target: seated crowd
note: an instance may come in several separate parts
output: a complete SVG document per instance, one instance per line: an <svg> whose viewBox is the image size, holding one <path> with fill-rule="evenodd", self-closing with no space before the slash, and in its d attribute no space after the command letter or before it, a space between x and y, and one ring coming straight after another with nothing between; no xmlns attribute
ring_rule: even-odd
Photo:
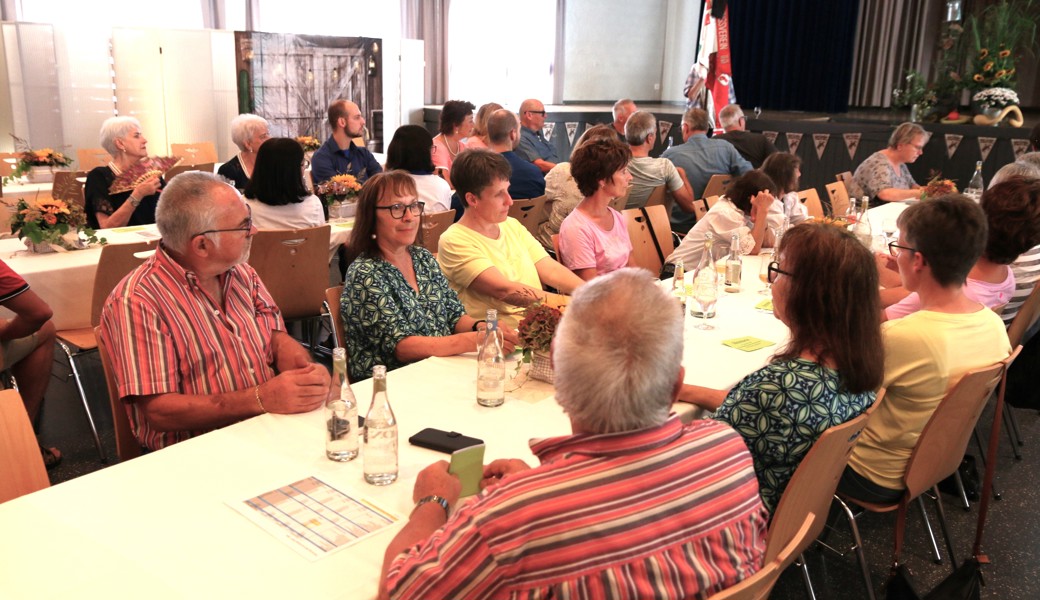
<svg viewBox="0 0 1040 600"><path fill-rule="evenodd" d="M545 106L531 98L515 113L495 104L445 103L436 137L414 124L398 128L389 144L386 171L356 139L365 125L356 103L337 99L327 109L332 134L308 163L295 139L271 137L266 121L254 115L238 116L230 129L239 153L216 174L187 171L167 181L156 174L113 194L112 182L148 156L140 124L130 117L112 117L101 128L101 142L114 161L89 173L84 191L88 221L99 228L155 222L162 239L156 253L116 285L102 311L100 336L109 352L119 395L140 446L153 451L261 413L307 413L323 404L331 380L328 372L287 331L278 307L247 259L256 230L324 225L327 211L306 185L346 172L363 181L350 238L341 256L344 284L340 304L351 381L367 378L376 364L395 369L425 358L473 352L487 309L498 310L506 353L520 345L516 329L527 308L540 302L567 307L552 347L556 400L570 419L571 434L530 443L539 465L500 459L485 466L481 495L459 508L459 481L441 461L420 471L415 483L416 508L385 551L381 593L394 597L548 597L705 596L734 585L762 568L768 523L795 470L822 433L867 411L886 390L853 451L837 490L869 503L899 500L909 454L941 398L966 372L1002 361L1011 353L1005 325L1040 278L1040 167L1025 160L1001 170L978 204L957 193L912 203L898 217L899 238L876 256L844 227L812 220L797 197L801 162L750 131L739 105L722 110L723 135L709 138L707 113L694 107L682 116L682 142L651 158L658 134L656 118L626 99L614 106L614 124L591 127L580 137L566 163L543 133ZM790 340L763 366L724 391L683 382L683 314L651 273L636 268L625 218L611 203L639 209L658 185L669 192L671 229L684 236L665 264L697 264L709 235L750 255L775 244L768 270L774 316L790 329ZM37 414L47 383L31 373L45 370L54 329L46 303L0 261L0 303L16 315L0 327L4 361L18 377L29 417ZM922 193L906 166L921 155L926 135L918 125L904 124L855 171L854 180L872 200L917 199ZM515 199L544 195L554 202L536 236L508 213ZM448 210L454 201L460 215L441 236L435 252L422 247L422 215ZM734 176L731 186L699 220L695 207L713 173ZM677 400L703 407L712 417L685 425L669 413ZM58 463L60 451L40 447L48 465ZM611 377L602 377L603 364L627 365Z"/></svg>

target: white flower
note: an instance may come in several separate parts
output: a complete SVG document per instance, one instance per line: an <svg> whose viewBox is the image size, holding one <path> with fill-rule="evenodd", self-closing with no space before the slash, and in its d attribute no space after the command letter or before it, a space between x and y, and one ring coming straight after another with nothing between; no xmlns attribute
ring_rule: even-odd
<svg viewBox="0 0 1040 600"><path fill-rule="evenodd" d="M997 87L982 90L976 93L972 99L984 107L991 108L1003 108L1007 106L1015 105L1019 104L1019 98L1013 89Z"/></svg>

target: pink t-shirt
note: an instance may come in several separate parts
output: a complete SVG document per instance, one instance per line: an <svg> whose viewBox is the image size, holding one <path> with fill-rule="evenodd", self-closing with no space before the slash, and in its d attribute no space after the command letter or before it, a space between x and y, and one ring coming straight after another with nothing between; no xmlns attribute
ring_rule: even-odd
<svg viewBox="0 0 1040 600"><path fill-rule="evenodd" d="M978 280L967 278L964 288L964 293L966 297L989 308L1000 306L1008 303L1015 291L1015 278L1010 266L1007 266L1005 280L999 283L989 283ZM919 295L915 292L909 295L899 302L885 309L885 313L888 320L898 319L918 311L921 307Z"/></svg>
<svg viewBox="0 0 1040 600"><path fill-rule="evenodd" d="M563 264L572 270L595 268L598 274L608 273L623 267L628 263L632 250L631 242L622 215L617 211L608 207L613 219L613 228L609 231L604 231L580 210L575 209L565 218L560 227L559 242Z"/></svg>

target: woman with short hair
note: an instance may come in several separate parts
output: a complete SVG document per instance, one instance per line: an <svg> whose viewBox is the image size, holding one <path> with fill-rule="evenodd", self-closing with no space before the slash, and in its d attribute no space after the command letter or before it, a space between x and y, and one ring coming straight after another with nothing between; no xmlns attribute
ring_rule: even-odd
<svg viewBox="0 0 1040 600"><path fill-rule="evenodd" d="M417 125L403 125L396 130L387 148L386 163L386 170L400 169L408 172L415 182L419 199L425 203L425 212L430 213L442 212L450 209L452 191L450 185L443 179L434 173L434 165L432 159L434 145L432 137L425 128Z"/></svg>
<svg viewBox="0 0 1040 600"><path fill-rule="evenodd" d="M777 187L780 195L772 209L773 212L782 212L792 225L799 224L809 218L808 210L798 197L798 192L801 174L800 169L801 159L796 155L785 152L775 152L766 158L761 167L762 171L773 180Z"/></svg>
<svg viewBox="0 0 1040 600"><path fill-rule="evenodd" d="M487 135L487 123L489 118L492 113L503 108L500 104L492 102L482 105L478 110L474 122L474 126L471 135L465 141L465 145L466 149L487 149L490 145Z"/></svg>
<svg viewBox="0 0 1040 600"><path fill-rule="evenodd" d="M443 169L444 176L447 177L454 160L461 151L466 149L463 140L472 134L474 123L473 113L476 108L474 104L467 101L449 100L442 107L439 122L439 132L434 138L434 147L433 162L436 167Z"/></svg>
<svg viewBox="0 0 1040 600"><path fill-rule="evenodd" d="M860 187L863 194L869 197L872 203L916 199L920 199L923 189L914 180L906 164L915 162L922 153L927 139L926 131L919 125L907 122L898 126L891 135L887 147L871 155L854 171L853 180Z"/></svg>
<svg viewBox="0 0 1040 600"><path fill-rule="evenodd" d="M160 174L152 174L135 183L133 190L111 193L110 189L118 176L148 158L147 141L143 135L140 122L135 118L127 116L117 116L105 120L100 131L100 144L114 159L106 166L96 167L88 173L84 187L85 209L88 227L95 229L105 229L133 225L155 224L155 212L163 182Z"/></svg>
<svg viewBox="0 0 1040 600"><path fill-rule="evenodd" d="M246 186L244 195L251 210L254 224L260 230L283 229L300 229L324 225L326 221L323 204L319 198L308 191L303 180L304 154L302 147L296 140L289 138L272 138L262 144L256 154L255 169Z"/></svg>
<svg viewBox="0 0 1040 600"><path fill-rule="evenodd" d="M239 153L220 166L217 173L231 181L237 189L244 190L253 172L259 148L270 136L268 122L263 118L254 114L242 114L235 117L231 122L230 126L232 141L239 149Z"/></svg>

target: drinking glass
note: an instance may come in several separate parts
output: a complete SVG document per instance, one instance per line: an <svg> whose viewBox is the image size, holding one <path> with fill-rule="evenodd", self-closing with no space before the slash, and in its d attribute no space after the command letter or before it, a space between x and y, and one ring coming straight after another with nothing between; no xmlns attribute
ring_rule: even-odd
<svg viewBox="0 0 1040 600"><path fill-rule="evenodd" d="M707 315L714 307L716 303L718 293L716 284L707 282L698 282L694 284L694 291L693 298L701 314L701 323L695 326L697 329L706 330L714 330L713 326L707 323Z"/></svg>
<svg viewBox="0 0 1040 600"><path fill-rule="evenodd" d="M884 219L882 223L882 232L885 238L885 244L887 249L888 244L892 242L897 231L897 223L896 219L892 219Z"/></svg>
<svg viewBox="0 0 1040 600"><path fill-rule="evenodd" d="M771 296L771 285L769 281L769 266L774 259L774 254L771 252L768 252L760 254L760 259L759 278L761 282L765 284L765 287L759 290L759 294Z"/></svg>

